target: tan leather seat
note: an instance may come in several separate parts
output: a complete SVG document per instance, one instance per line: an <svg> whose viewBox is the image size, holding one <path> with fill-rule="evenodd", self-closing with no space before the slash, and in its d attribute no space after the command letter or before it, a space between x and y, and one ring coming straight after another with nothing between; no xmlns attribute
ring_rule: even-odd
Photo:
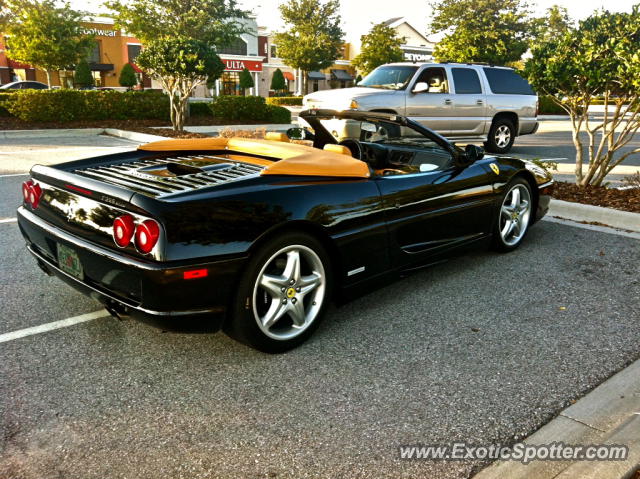
<svg viewBox="0 0 640 479"><path fill-rule="evenodd" d="M265 135L265 140L272 141L288 142L290 141L286 133L280 132L267 132Z"/></svg>
<svg viewBox="0 0 640 479"><path fill-rule="evenodd" d="M323 149L326 151L328 151L336 153L343 154L351 157L353 155L352 154L348 147L344 146L345 145L330 144L326 144Z"/></svg>

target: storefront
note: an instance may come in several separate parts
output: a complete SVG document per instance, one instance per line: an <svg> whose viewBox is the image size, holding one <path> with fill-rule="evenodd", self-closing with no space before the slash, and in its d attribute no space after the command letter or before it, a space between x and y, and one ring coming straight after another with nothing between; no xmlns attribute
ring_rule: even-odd
<svg viewBox="0 0 640 479"><path fill-rule="evenodd" d="M257 60L255 56L247 57L236 56L230 57L231 56L220 55L221 59L225 65L225 70L220 79L216 80L216 88L215 90L216 96L223 95L242 95L244 93L240 87L240 72L246 68L252 75L254 84L254 88L249 89L248 93L252 95L260 95L260 74L263 70L263 63L261 58Z"/></svg>
<svg viewBox="0 0 640 479"><path fill-rule="evenodd" d="M95 44L87 58L96 86L109 87L119 87L119 74L126 63L131 63L135 66L134 62L135 58L142 48L140 41L133 37L124 35L121 31L115 27L112 19L96 17L83 22L84 32L95 37ZM4 52L4 45L0 45L0 84L18 80L34 80L46 83L47 79L46 72L35 69L30 66L13 61L7 58ZM73 88L74 70L50 72L52 86ZM148 86L151 82L137 69L140 79Z"/></svg>

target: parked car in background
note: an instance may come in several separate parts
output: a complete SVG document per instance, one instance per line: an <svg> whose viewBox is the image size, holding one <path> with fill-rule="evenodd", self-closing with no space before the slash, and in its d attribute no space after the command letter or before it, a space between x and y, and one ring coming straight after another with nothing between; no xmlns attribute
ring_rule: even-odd
<svg viewBox="0 0 640 479"><path fill-rule="evenodd" d="M0 86L0 89L40 89L38 90L45 89L49 89L48 85L41 82L33 81L16 81L14 82L8 83Z"/></svg>
<svg viewBox="0 0 640 479"><path fill-rule="evenodd" d="M517 136L535 133L538 127L537 117L538 99L528 82L511 68L476 64L442 63L394 63L378 67L353 88L315 92L304 97L303 104L306 108L331 108L341 110L357 110L400 114L414 120L454 141L471 140L483 140L487 151L504 154L510 150ZM333 133L342 138L351 137L347 126L341 129L336 129Z"/></svg>

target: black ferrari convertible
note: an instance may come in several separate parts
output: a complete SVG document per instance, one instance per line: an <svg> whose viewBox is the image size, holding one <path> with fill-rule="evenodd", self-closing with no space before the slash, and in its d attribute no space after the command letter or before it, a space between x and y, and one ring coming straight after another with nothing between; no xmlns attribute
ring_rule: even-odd
<svg viewBox="0 0 640 479"><path fill-rule="evenodd" d="M352 111L310 110L300 113L306 128L293 128L286 134L269 132L265 139L223 138L161 141L140 146L138 150L66 163L51 167L35 165L23 187L23 204L18 211L18 221L28 249L42 269L101 302L115 317L132 316L168 327L195 323L210 330L222 329L233 337L262 351L279 352L295 347L311 335L331 299L366 291L382 279L432 263L471 245L491 244L496 250L509 251L520 245L530 226L547 212L552 179L544 170L525 160L484 156L482 149L469 144L463 151L439 135L406 118L390 114Z"/></svg>

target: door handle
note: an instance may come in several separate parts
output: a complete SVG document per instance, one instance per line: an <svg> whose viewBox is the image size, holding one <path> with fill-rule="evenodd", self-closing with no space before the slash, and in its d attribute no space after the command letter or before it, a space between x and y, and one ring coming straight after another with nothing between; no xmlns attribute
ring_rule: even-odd
<svg viewBox="0 0 640 479"><path fill-rule="evenodd" d="M444 102L445 104L450 105L452 102L452 100L450 99L445 99Z"/></svg>
<svg viewBox="0 0 640 479"><path fill-rule="evenodd" d="M483 104L483 100L479 99L478 99L476 103L479 105L482 105Z"/></svg>

